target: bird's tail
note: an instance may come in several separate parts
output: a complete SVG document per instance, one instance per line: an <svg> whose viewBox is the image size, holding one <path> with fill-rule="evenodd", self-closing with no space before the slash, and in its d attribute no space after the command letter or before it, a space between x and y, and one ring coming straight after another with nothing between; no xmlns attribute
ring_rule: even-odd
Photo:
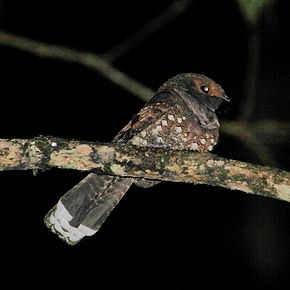
<svg viewBox="0 0 290 290"><path fill-rule="evenodd" d="M44 221L47 226L62 239L72 246L77 243L85 236L90 236L97 232L111 212L132 184L133 179L108 176L104 175L98 175L91 173L78 184L61 197L57 204L46 214Z"/></svg>

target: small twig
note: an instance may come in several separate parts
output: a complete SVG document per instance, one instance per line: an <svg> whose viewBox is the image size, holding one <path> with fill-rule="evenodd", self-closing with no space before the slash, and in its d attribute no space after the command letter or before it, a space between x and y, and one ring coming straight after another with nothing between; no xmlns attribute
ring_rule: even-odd
<svg viewBox="0 0 290 290"><path fill-rule="evenodd" d="M250 128L251 132L268 144L274 144L289 143L290 137L290 121L281 121L269 119L264 119L253 122L249 122L248 127Z"/></svg>
<svg viewBox="0 0 290 290"><path fill-rule="evenodd" d="M224 133L228 134L237 138L245 144L251 150L255 153L260 161L264 164L266 164L270 166L278 166L278 164L275 159L269 151L267 147L261 142L259 138L257 138L251 125L246 123L235 121L229 121L227 122L223 122L222 124L221 131Z"/></svg>
<svg viewBox="0 0 290 290"><path fill-rule="evenodd" d="M130 177L143 177L149 179L179 182L201 183L236 190L267 197L272 197L290 202L290 173L274 168L260 166L235 160L226 159L209 153L198 153L191 151L168 150L136 146L118 143L96 143L41 136L33 139L0 139L0 170L17 170L40 169L44 170L53 167L95 172L97 173Z"/></svg>
<svg viewBox="0 0 290 290"><path fill-rule="evenodd" d="M40 42L24 37L12 35L6 32L0 30L0 44L22 50L36 55L42 57L69 61L81 64L89 68L97 71L101 75L105 77L117 85L123 88L142 99L143 101L147 101L154 95L154 91L145 86L111 65L103 59L95 54L76 50L62 46L52 45Z"/></svg>
<svg viewBox="0 0 290 290"><path fill-rule="evenodd" d="M290 137L290 121L281 121L270 119L262 119L264 120L252 121L247 123L247 129L258 138L264 142L267 142L267 144L278 144L289 143ZM243 132L240 132L241 122L237 121L228 121L226 120L222 122L221 132L238 138L239 140L244 138ZM243 128L246 124L242 124Z"/></svg>
<svg viewBox="0 0 290 290"><path fill-rule="evenodd" d="M176 18L182 14L195 0L175 0L157 15L145 24L134 33L128 36L121 42L115 46L110 49L110 50L101 56L109 62L113 62L121 57L126 54L140 44L145 40L165 27Z"/></svg>

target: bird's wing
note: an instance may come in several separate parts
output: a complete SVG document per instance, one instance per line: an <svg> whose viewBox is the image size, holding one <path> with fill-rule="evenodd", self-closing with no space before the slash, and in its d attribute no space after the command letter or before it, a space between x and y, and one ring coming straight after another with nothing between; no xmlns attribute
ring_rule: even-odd
<svg viewBox="0 0 290 290"><path fill-rule="evenodd" d="M137 136L145 129L153 125L156 120L160 120L164 114L174 107L174 100L175 96L174 96L169 92L160 92L153 97L125 127L118 133L114 139L114 142L126 142L130 141L133 136Z"/></svg>

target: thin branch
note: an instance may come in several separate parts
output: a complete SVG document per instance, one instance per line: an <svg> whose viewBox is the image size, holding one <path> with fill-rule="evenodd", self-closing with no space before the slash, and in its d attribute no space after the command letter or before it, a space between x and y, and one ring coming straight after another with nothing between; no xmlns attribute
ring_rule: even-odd
<svg viewBox="0 0 290 290"><path fill-rule="evenodd" d="M290 137L290 121L281 121L269 119L263 119L265 120L260 120L253 122L253 121L248 123L248 128L250 128L251 132L264 141L264 143L270 144L274 144L289 143Z"/></svg>
<svg viewBox="0 0 290 290"><path fill-rule="evenodd" d="M254 132L253 127L249 124L241 122L235 121L231 121L233 122L227 121L229 122L223 122L221 129L222 132L236 137L242 141L251 150L255 153L260 161L264 164L266 164L270 166L278 166L278 164L268 149L261 141Z"/></svg>
<svg viewBox="0 0 290 290"><path fill-rule="evenodd" d="M110 49L110 50L101 56L109 62L114 62L119 58L126 54L137 46L145 40L159 31L166 26L176 18L186 11L186 10L195 0L175 0L157 15L148 22L141 27L134 33L128 36L121 42L115 46Z"/></svg>
<svg viewBox="0 0 290 290"><path fill-rule="evenodd" d="M246 124L246 129L259 138L265 143L270 144L285 144L289 143L290 135L290 121L279 121L271 119L263 119L265 120L252 121L242 125L240 121L222 121L221 132L238 138L239 139L244 139L243 133L245 129ZM242 131L240 131L241 125L243 127Z"/></svg>
<svg viewBox="0 0 290 290"><path fill-rule="evenodd" d="M147 101L154 95L154 91L150 89L121 71L111 65L96 54L80 51L66 47L57 45L53 45L33 40L25 37L13 35L4 31L0 30L0 44L22 50L36 55L40 57L56 59L78 63L96 71L101 75L105 77L115 84L123 88L142 99L143 101Z"/></svg>
<svg viewBox="0 0 290 290"><path fill-rule="evenodd" d="M276 198L290 202L290 173L274 168L260 166L235 160L226 159L209 153L198 153L191 151L168 150L136 146L118 143L96 143L41 136L33 139L0 139L0 170L36 170L40 169L45 170L53 167L95 172L97 173L130 177L142 177L150 179L179 182L199 183L223 187L230 189L263 196Z"/></svg>

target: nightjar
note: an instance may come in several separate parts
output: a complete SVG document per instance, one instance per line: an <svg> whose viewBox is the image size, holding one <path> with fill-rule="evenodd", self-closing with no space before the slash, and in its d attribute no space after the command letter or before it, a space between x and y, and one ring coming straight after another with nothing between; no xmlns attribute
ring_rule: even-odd
<svg viewBox="0 0 290 290"><path fill-rule="evenodd" d="M219 122L215 112L223 100L230 101L221 86L205 76L192 73L184 73L171 78L163 84L152 98L136 116L118 133L112 142L124 142L139 146L160 147L165 149L190 150L201 152L211 151L218 141L219 137ZM143 179L116 177L91 173L77 185L62 196L55 207L49 211L45 218L46 225L62 239L72 245L80 241L83 237L92 235L98 231L110 213L133 183L143 187L149 187L159 182Z"/></svg>

